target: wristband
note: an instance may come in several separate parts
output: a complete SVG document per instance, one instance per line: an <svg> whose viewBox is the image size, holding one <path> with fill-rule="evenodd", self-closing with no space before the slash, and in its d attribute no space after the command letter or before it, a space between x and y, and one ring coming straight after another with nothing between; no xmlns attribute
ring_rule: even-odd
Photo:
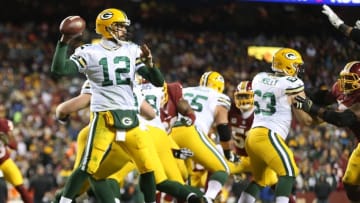
<svg viewBox="0 0 360 203"><path fill-rule="evenodd" d="M344 34L346 35L344 36L348 36L349 34L350 29L351 27L343 23L343 24L340 25L338 29L340 29L338 30Z"/></svg>
<svg viewBox="0 0 360 203"><path fill-rule="evenodd" d="M61 118L57 118L57 121L60 123L64 125L68 122L70 115L66 115L65 117Z"/></svg>

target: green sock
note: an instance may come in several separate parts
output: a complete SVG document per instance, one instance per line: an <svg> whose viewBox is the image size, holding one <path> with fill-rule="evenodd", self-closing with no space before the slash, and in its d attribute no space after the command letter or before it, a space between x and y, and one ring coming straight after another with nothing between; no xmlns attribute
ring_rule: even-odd
<svg viewBox="0 0 360 203"><path fill-rule="evenodd" d="M100 180L95 180L95 179L91 177L89 180L90 180L91 186L95 194L97 199L101 202L111 203L115 203L115 198L111 188L106 179Z"/></svg>
<svg viewBox="0 0 360 203"><path fill-rule="evenodd" d="M140 188L144 196L145 203L146 202L155 202L156 200L156 190L154 172L152 171L153 172L149 172L141 174L140 173L140 178L139 182Z"/></svg>
<svg viewBox="0 0 360 203"><path fill-rule="evenodd" d="M215 180L219 182L223 185L224 185L226 181L227 181L229 176L228 175L225 171L216 171L218 172L214 172L209 178L211 180Z"/></svg>
<svg viewBox="0 0 360 203"><path fill-rule="evenodd" d="M74 199L80 190L83 185L83 184L87 179L89 177L88 173L83 171L78 168L74 171L72 173L69 177L64 187L62 196L63 196L70 199Z"/></svg>
<svg viewBox="0 0 360 203"><path fill-rule="evenodd" d="M184 186L193 193L197 194L199 196L203 196L204 194L198 187L194 187L186 184Z"/></svg>
<svg viewBox="0 0 360 203"><path fill-rule="evenodd" d="M295 181L295 177L285 176L280 176L275 190L275 196L284 196L288 197L291 193L293 186L293 185Z"/></svg>
<svg viewBox="0 0 360 203"><path fill-rule="evenodd" d="M105 181L107 181L112 190L114 197L119 199L121 198L120 187L118 182L114 179L108 179Z"/></svg>
<svg viewBox="0 0 360 203"><path fill-rule="evenodd" d="M187 196L193 192L183 185L175 181L167 180L164 181L156 185L156 188L160 191L168 194L172 196L181 200L186 200Z"/></svg>
<svg viewBox="0 0 360 203"><path fill-rule="evenodd" d="M250 194L254 197L257 198L260 191L263 187L262 187L253 181L247 186L246 190L245 188L245 192L246 192Z"/></svg>

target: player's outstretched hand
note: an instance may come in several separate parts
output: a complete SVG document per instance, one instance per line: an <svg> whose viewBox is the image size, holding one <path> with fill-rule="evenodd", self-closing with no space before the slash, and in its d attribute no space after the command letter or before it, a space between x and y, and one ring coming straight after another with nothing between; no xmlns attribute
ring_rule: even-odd
<svg viewBox="0 0 360 203"><path fill-rule="evenodd" d="M308 98L304 98L300 96L296 96L295 99L296 103L295 101L294 105L297 109L301 109L306 112L309 113L310 113L311 108L313 104L313 102Z"/></svg>
<svg viewBox="0 0 360 203"><path fill-rule="evenodd" d="M338 29L341 24L344 24L344 21L338 17L338 16L329 6L325 5L323 5L322 9L323 7L322 13L323 13L328 16L328 18L330 22L334 27Z"/></svg>
<svg viewBox="0 0 360 203"><path fill-rule="evenodd" d="M152 60L152 56L151 51L146 44L144 44L140 46L141 51L142 49L141 59L145 64L148 67L152 68L154 65Z"/></svg>

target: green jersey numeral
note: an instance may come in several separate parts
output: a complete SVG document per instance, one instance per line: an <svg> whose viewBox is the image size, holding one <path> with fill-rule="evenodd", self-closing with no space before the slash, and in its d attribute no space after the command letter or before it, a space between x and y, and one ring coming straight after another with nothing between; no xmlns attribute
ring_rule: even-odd
<svg viewBox="0 0 360 203"><path fill-rule="evenodd" d="M199 95L195 95L191 93L185 93L184 96L185 99L189 101L191 101L190 104L191 108L195 111L200 112L203 110L203 106L204 104L208 99L208 97L207 96Z"/></svg>
<svg viewBox="0 0 360 203"><path fill-rule="evenodd" d="M271 92L267 92L263 93L259 90L255 90L254 94L260 98L266 105L265 104L265 108L261 108L259 102L257 101L254 102L255 108L254 114L259 114L261 113L262 115L269 116L273 115L276 111L276 100L275 95Z"/></svg>
<svg viewBox="0 0 360 203"><path fill-rule="evenodd" d="M113 70L115 70L115 74L116 82L115 80L116 85L130 85L131 80L130 79L129 77L125 77L125 78L121 76L121 73L129 73L130 71L130 60L128 57L124 56L118 56L113 59L113 63L116 64L120 64L118 63L123 62L125 63L125 67L118 67ZM110 86L114 84L114 82L113 81L109 79L109 72L108 63L108 59L104 57L100 59L99 64L100 65L103 67L103 73L104 81L102 82L102 86Z"/></svg>

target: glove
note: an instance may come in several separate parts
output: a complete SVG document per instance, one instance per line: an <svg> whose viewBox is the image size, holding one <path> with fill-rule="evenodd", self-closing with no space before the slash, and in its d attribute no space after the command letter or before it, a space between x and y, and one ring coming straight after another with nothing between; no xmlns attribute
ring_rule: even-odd
<svg viewBox="0 0 360 203"><path fill-rule="evenodd" d="M183 116L183 118L182 116L180 120L181 122L182 123L187 126L191 126L192 125L194 121L189 117L187 116Z"/></svg>
<svg viewBox="0 0 360 203"><path fill-rule="evenodd" d="M231 150L224 150L224 154L227 160L234 163L239 163L240 161L240 157L232 152Z"/></svg>
<svg viewBox="0 0 360 203"><path fill-rule="evenodd" d="M313 102L308 98L304 98L300 96L296 96L295 99L296 103L295 101L294 106L298 109L300 109L308 113L309 113L311 108L313 104Z"/></svg>
<svg viewBox="0 0 360 203"><path fill-rule="evenodd" d="M186 148L181 148L179 149L172 149L173 155L176 158L184 160L193 156L194 154L190 149Z"/></svg>
<svg viewBox="0 0 360 203"><path fill-rule="evenodd" d="M341 24L344 24L344 21L338 17L336 13L328 6L327 5L323 5L323 8L322 13L323 13L328 16L328 18L330 22L334 27L338 29Z"/></svg>
<svg viewBox="0 0 360 203"><path fill-rule="evenodd" d="M357 20L354 26L355 29L359 29L360 31L360 20Z"/></svg>
<svg viewBox="0 0 360 203"><path fill-rule="evenodd" d="M295 108L303 110L303 111L308 113L313 116L320 116L318 115L319 113L320 107L319 107L312 102L311 99L307 98L304 98L300 96L296 96L295 99L296 102L293 104L295 107Z"/></svg>

